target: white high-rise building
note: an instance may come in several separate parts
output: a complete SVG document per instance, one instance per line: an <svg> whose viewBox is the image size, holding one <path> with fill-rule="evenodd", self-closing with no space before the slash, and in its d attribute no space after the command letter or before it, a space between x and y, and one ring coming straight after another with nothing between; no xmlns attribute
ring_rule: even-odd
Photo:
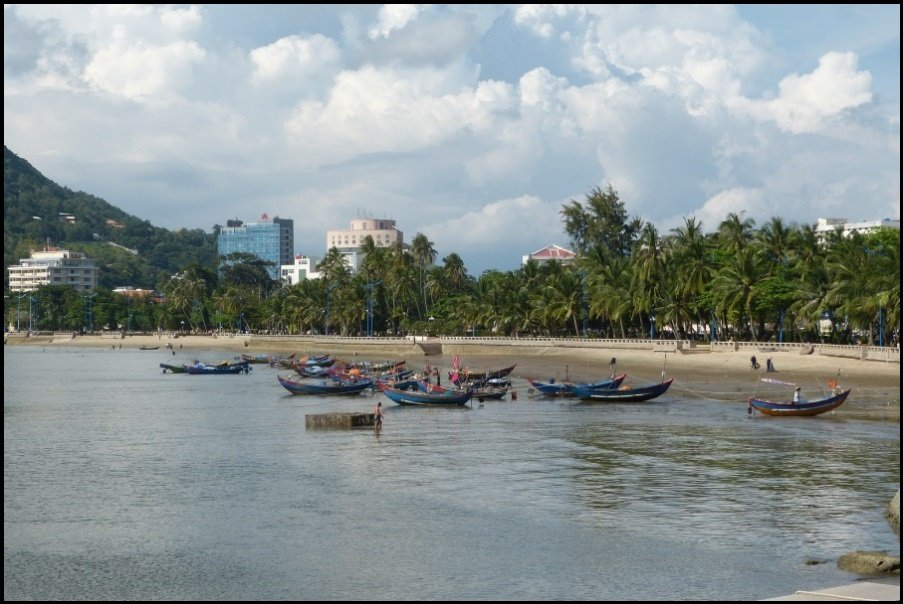
<svg viewBox="0 0 903 604"><path fill-rule="evenodd" d="M844 218L818 218L816 229L816 234L823 238L823 237L841 227L843 236L847 237L856 232L863 234L867 234L875 231L881 228L889 228L900 229L900 220L886 218L879 220L851 222Z"/></svg>
<svg viewBox="0 0 903 604"><path fill-rule="evenodd" d="M354 273L358 271L365 256L360 251L366 237L370 235L373 239L375 246L381 248L390 247L397 243L404 243L403 233L396 228L396 223L394 219L359 218L351 220L350 229L327 231L326 244L327 251L334 247L345 257L345 262Z"/></svg>
<svg viewBox="0 0 903 604"><path fill-rule="evenodd" d="M33 291L44 285L69 285L81 292L91 292L96 288L98 270L93 259L87 258L83 253L50 247L42 251L32 252L31 257L20 259L20 264L8 267L10 291L18 292Z"/></svg>
<svg viewBox="0 0 903 604"><path fill-rule="evenodd" d="M294 257L294 264L281 265L280 275L280 279L284 282L294 285L302 281L310 279L319 279L321 274L317 270L318 261L314 258L298 254Z"/></svg>

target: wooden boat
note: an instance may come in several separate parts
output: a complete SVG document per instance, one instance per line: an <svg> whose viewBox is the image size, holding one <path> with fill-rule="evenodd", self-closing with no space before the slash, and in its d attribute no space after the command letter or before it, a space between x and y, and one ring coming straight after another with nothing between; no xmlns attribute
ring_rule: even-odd
<svg viewBox="0 0 903 604"><path fill-rule="evenodd" d="M242 360L248 361L249 363L256 364L272 364L276 358L272 355L266 354L262 354L254 355L246 353L242 353L240 356ZM295 356L293 354L287 359L291 359Z"/></svg>
<svg viewBox="0 0 903 604"><path fill-rule="evenodd" d="M373 381L367 378L354 380L337 380L329 379L310 381L300 381L290 378L285 378L277 374L277 378L280 384L287 390L293 394L324 395L358 395L363 391L373 387Z"/></svg>
<svg viewBox="0 0 903 604"><path fill-rule="evenodd" d="M235 374L246 374L250 372L250 365L248 361L241 361L234 363L227 362L218 364L208 364L199 362L191 365L184 365L186 372L191 375L212 375Z"/></svg>
<svg viewBox="0 0 903 604"><path fill-rule="evenodd" d="M143 346L139 346L138 350L142 350L149 351L157 350L161 347L159 346L151 346L141 345Z"/></svg>
<svg viewBox="0 0 903 604"><path fill-rule="evenodd" d="M458 390L441 388L431 392L424 392L416 389L408 390L402 390L390 387L386 387L381 391L391 400L400 405L429 405L452 406L462 406L467 404L471 399L473 394L471 390Z"/></svg>
<svg viewBox="0 0 903 604"><path fill-rule="evenodd" d="M508 393L509 386L487 386L489 385L470 388L473 398L477 399L481 402L485 400L500 400ZM431 393L443 393L447 391L455 393L463 393L466 389L458 388L448 388L432 384L422 381L414 381L415 386L420 392ZM397 385L395 389L401 389Z"/></svg>
<svg viewBox="0 0 903 604"><path fill-rule="evenodd" d="M159 363L164 373L188 373L184 365L176 365L163 363Z"/></svg>
<svg viewBox="0 0 903 604"><path fill-rule="evenodd" d="M751 397L749 401L748 413L752 413L753 409L770 416L812 416L820 414L836 409L845 402L852 389L848 388L821 400L798 402L775 402Z"/></svg>
<svg viewBox="0 0 903 604"><path fill-rule="evenodd" d="M400 390L405 390L418 389L418 385L419 379L412 377L408 377L400 379L384 379L380 377L374 380L376 390L382 391L386 388L394 388Z"/></svg>
<svg viewBox="0 0 903 604"><path fill-rule="evenodd" d="M665 393L673 383L673 377L656 384L635 388L630 388L622 386L618 388L600 388L594 389L575 384L573 389L576 396L585 401L616 402L640 402L653 399Z"/></svg>
<svg viewBox="0 0 903 604"><path fill-rule="evenodd" d="M452 383L461 384L485 384L492 381L498 383L501 381L506 381L515 368L517 364L497 370L481 371L477 372L466 369L461 369L447 373Z"/></svg>
<svg viewBox="0 0 903 604"><path fill-rule="evenodd" d="M506 396L509 390L509 386L487 386L474 390L472 396L481 402L485 400L500 400Z"/></svg>
<svg viewBox="0 0 903 604"><path fill-rule="evenodd" d="M582 383L566 382L555 382L551 381L545 382L529 379L528 382L541 394L545 396L551 396L568 397L575 396L574 389L575 386L581 386L587 389L599 389L616 388L620 386L626 377L626 372L613 377L593 382Z"/></svg>
<svg viewBox="0 0 903 604"><path fill-rule="evenodd" d="M302 365L294 364L292 367L299 376L306 377L323 378L331 374L329 368L317 365Z"/></svg>
<svg viewBox="0 0 903 604"><path fill-rule="evenodd" d="M304 356L294 362L294 366L319 367L330 367L337 361L331 355L327 354L312 357L308 356Z"/></svg>

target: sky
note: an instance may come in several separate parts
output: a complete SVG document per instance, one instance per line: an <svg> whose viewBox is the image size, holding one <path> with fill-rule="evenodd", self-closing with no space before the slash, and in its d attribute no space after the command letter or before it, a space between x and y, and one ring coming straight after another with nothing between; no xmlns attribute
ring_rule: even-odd
<svg viewBox="0 0 903 604"><path fill-rule="evenodd" d="M420 232L433 243L438 261L456 252L472 276L487 270L516 271L524 255L552 244L570 247L561 208L609 185L617 191L628 215L654 224L663 236L693 217L710 233L733 211L759 226L778 216L788 224L813 224L821 217L873 220L900 217L900 5L363 5L4 5L4 144L57 184L96 196L158 227L211 230L232 218L254 223L264 214L295 219L295 253L323 258L328 229L346 229L356 217L393 218L408 243Z"/></svg>

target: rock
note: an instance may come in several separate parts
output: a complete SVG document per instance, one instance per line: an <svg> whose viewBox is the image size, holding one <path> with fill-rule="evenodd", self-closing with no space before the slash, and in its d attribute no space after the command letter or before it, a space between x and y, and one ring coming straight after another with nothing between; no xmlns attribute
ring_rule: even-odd
<svg viewBox="0 0 903 604"><path fill-rule="evenodd" d="M900 507L900 492L899 488L897 492L890 502L885 510L885 516L888 520L895 534L899 535Z"/></svg>
<svg viewBox="0 0 903 604"><path fill-rule="evenodd" d="M886 552L876 551L857 551L842 556L838 559L837 566L842 570L863 575L868 575L885 574L895 572L899 572L900 566L900 557L891 555Z"/></svg>

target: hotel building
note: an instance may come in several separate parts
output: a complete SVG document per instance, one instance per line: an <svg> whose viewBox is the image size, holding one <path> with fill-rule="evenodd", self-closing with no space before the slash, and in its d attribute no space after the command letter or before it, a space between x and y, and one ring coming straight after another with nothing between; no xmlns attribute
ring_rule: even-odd
<svg viewBox="0 0 903 604"><path fill-rule="evenodd" d="M246 224L239 220L228 220L226 226L221 228L218 238L218 254L223 257L233 253L248 253L273 264L267 268L270 277L275 280L280 279L281 267L293 263L294 253L294 234L293 219L270 218L264 213L259 222Z"/></svg>
<svg viewBox="0 0 903 604"><path fill-rule="evenodd" d="M14 292L33 291L44 285L66 285L74 287L78 292L91 292L96 288L98 270L93 259L88 258L81 253L58 248L48 248L42 251L32 252L30 258L20 259L20 264L9 266L9 289Z"/></svg>

